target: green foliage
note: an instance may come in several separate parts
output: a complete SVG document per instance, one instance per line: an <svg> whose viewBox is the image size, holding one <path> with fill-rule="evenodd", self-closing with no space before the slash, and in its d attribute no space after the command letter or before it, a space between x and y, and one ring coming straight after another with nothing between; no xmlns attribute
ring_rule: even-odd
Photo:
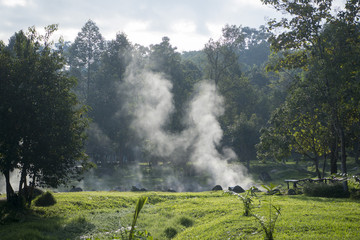
<svg viewBox="0 0 360 240"><path fill-rule="evenodd" d="M194 222L191 218L185 216L181 216L179 221L181 225L185 227L189 227L193 226Z"/></svg>
<svg viewBox="0 0 360 240"><path fill-rule="evenodd" d="M269 213L268 218L263 217L259 215L254 214L253 216L257 219L261 226L264 232L264 239L267 240L273 240L274 238L274 234L276 222L280 214L280 207L277 207L271 204L271 202L270 201L269 208ZM275 214L274 212L275 209Z"/></svg>
<svg viewBox="0 0 360 240"><path fill-rule="evenodd" d="M314 162L318 178L322 177L319 170L319 157L330 153L334 157L331 172L336 172L337 150L341 147L341 160L343 173L347 173L347 150L351 147L348 140L353 137L359 123L358 110L359 101L358 94L360 87L358 80L360 43L359 45L359 26L355 16L359 15L359 9L353 0L346 1L345 8L333 14L331 6L334 0L306 1L294 1L286 0L280 1L262 0L263 4L272 5L279 11L290 13L292 18L279 20L271 19L269 23L269 30L282 29L281 33L274 33L270 38L272 48L277 54L278 60L268 65L268 70L277 71L294 71L286 102L277 110L270 122L273 134L263 135L262 142L266 143L265 138L278 135L289 138L288 148L309 158Z"/></svg>
<svg viewBox="0 0 360 240"><path fill-rule="evenodd" d="M268 184L270 185L260 185L267 190L267 194L269 195L273 195L279 193L280 193L278 188L277 188L278 186L272 183Z"/></svg>
<svg viewBox="0 0 360 240"><path fill-rule="evenodd" d="M90 93L93 89L93 76L96 69L98 68L100 56L104 50L105 42L95 22L89 19L82 28L75 40L75 42L71 45L69 58L70 68L72 75L78 78L79 82L77 89L78 94L82 100L89 101Z"/></svg>
<svg viewBox="0 0 360 240"><path fill-rule="evenodd" d="M243 215L246 216L251 216L252 214L252 210L254 207L253 202L253 198L257 196L256 195L254 191L255 187L251 187L250 189L246 190L245 194L243 195L239 195L239 196L243 203L244 211Z"/></svg>
<svg viewBox="0 0 360 240"><path fill-rule="evenodd" d="M348 177L348 182L350 194L350 197L353 199L360 200L360 176L358 175L354 175L349 178Z"/></svg>
<svg viewBox="0 0 360 240"><path fill-rule="evenodd" d="M272 240L274 239L273 234L274 236L275 226L278 218L281 213L281 208L272 204L272 198L270 195L269 200L269 209L268 214L266 217L256 214L252 214L258 221L260 224L264 232L264 239L267 240ZM261 186L267 190L267 194L272 195L279 192L276 185L275 185L271 183L268 185L263 185Z"/></svg>
<svg viewBox="0 0 360 240"><path fill-rule="evenodd" d="M177 234L177 230L176 229L172 227L169 227L165 229L164 233L166 237L166 238L170 239L174 238Z"/></svg>
<svg viewBox="0 0 360 240"><path fill-rule="evenodd" d="M147 201L148 199L148 197L140 197L137 202L134 214L133 219L131 226L131 228L129 234L129 240L135 239L135 226L140 212L143 207Z"/></svg>
<svg viewBox="0 0 360 240"><path fill-rule="evenodd" d="M343 183L308 183L304 185L303 190L305 195L315 197L340 198L345 198L349 197L349 192L344 191Z"/></svg>
<svg viewBox="0 0 360 240"><path fill-rule="evenodd" d="M87 162L83 149L87 120L85 116L86 108L80 105L72 89L76 83L74 79L69 77L63 70L65 63L63 56L62 49L54 50L50 37L57 28L57 25L51 25L45 28L46 32L44 36L38 34L34 28L30 28L27 34L22 31L15 33L8 46L0 49L0 77L1 81L0 94L0 169L7 180L6 186L8 199L15 195L10 182L10 172L16 169L20 170L19 195L23 195L29 204L31 200L31 192L24 189L27 184L27 178L32 184L28 187L32 188L36 185L41 185L55 187L66 182L86 168Z"/></svg>
<svg viewBox="0 0 360 240"><path fill-rule="evenodd" d="M34 202L35 206L41 206L45 207L54 205L55 203L56 205L56 200L51 192L47 191L46 191L35 199Z"/></svg>

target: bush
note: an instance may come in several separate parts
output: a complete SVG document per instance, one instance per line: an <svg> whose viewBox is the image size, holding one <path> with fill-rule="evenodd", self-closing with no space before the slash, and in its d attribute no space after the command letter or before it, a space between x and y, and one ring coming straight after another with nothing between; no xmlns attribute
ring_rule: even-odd
<svg viewBox="0 0 360 240"><path fill-rule="evenodd" d="M39 196L34 200L35 206L51 206L55 204L56 204L56 200L51 192L47 191L46 192L42 194Z"/></svg>
<svg viewBox="0 0 360 240"><path fill-rule="evenodd" d="M343 188L343 184L341 183L332 183L328 184L324 183L309 183L305 184L303 189L305 195L315 197L339 198L345 198L349 197L349 192L345 192Z"/></svg>
<svg viewBox="0 0 360 240"><path fill-rule="evenodd" d="M193 220L187 217L184 217L184 216L180 218L180 224L185 227L191 227L193 224Z"/></svg>
<svg viewBox="0 0 360 240"><path fill-rule="evenodd" d="M167 227L164 232L166 237L169 239L170 239L174 238L177 233L177 230L175 228L171 227Z"/></svg>
<svg viewBox="0 0 360 240"><path fill-rule="evenodd" d="M356 200L360 200L360 177L359 175L355 175L355 176L350 177L348 181L349 190L350 192L350 196L351 198Z"/></svg>

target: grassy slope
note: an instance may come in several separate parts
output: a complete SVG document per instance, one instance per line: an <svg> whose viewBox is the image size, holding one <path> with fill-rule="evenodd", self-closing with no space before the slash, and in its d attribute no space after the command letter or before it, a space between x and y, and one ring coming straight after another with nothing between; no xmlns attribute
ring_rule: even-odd
<svg viewBox="0 0 360 240"><path fill-rule="evenodd" d="M114 232L122 226L129 226L136 201L139 196L144 195L149 196L149 201L140 214L138 228L147 230L157 239L166 239L165 228L173 227L178 233L174 239L262 239L263 235L259 223L252 217L242 216L243 208L242 204L236 196L225 194L220 192L186 193L159 193L155 192L141 193L119 192L99 192L59 193L55 194L58 204L47 208L33 207L33 215L26 215L18 214L8 219L5 224L0 225L0 239L75 239L86 238L112 239L118 234ZM314 198L302 196L272 196L272 202L276 205L281 207L282 214L278 220L276 227L275 239L360 239L360 202L355 202L348 199L336 199ZM260 195L261 207L254 209L257 214L268 215L268 208L269 196ZM183 226L180 220L184 217L194 224L189 227Z"/></svg>

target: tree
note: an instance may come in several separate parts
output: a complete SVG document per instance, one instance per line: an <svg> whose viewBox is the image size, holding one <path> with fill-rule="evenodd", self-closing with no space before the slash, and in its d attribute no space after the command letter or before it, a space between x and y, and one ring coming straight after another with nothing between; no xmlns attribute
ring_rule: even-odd
<svg viewBox="0 0 360 240"><path fill-rule="evenodd" d="M89 136L87 144L87 152L94 160L96 155L104 159L105 155L114 155L115 151L121 158L126 150L127 142L131 140L129 134L130 122L128 114L121 110L123 106L123 97L119 92L119 86L124 80L125 71L132 59L131 55L132 47L124 33L118 33L115 39L108 42L107 46L103 53L100 61L98 70L94 75L94 88L90 95L88 103L92 109L89 113L89 117L93 119L93 124L90 125ZM103 137L98 137L103 134Z"/></svg>
<svg viewBox="0 0 360 240"><path fill-rule="evenodd" d="M75 40L70 49L69 63L71 68L70 70L74 76L78 77L80 81L80 92L83 97L86 101L89 101L90 87L92 83L93 79L93 74L96 70L98 66L101 55L105 47L104 41L99 29L96 25L92 20L88 20L82 28Z"/></svg>
<svg viewBox="0 0 360 240"><path fill-rule="evenodd" d="M287 12L293 16L290 20L285 18L280 21L272 20L268 23L270 30L280 28L286 30L279 34L271 37L272 48L277 52L283 51L283 56L277 67L288 69L301 68L304 72L304 78L297 78L297 81L306 81L305 86L314 86L308 89L316 93L316 105L321 112L325 113L327 125L332 126L328 131L333 131L332 134L339 139L341 152L342 173L347 174L346 161L347 129L358 121L358 117L355 117L359 103L358 98L358 81L359 63L358 59L359 45L359 1L347 0L344 11L339 11L335 17L331 12L332 0L312 0L303 1L297 0L293 1L287 0L262 0L263 3L273 5L277 10ZM295 87L301 87L301 85L295 85Z"/></svg>
<svg viewBox="0 0 360 240"><path fill-rule="evenodd" d="M261 26L257 29L246 27L241 28L241 33L244 39L242 46L239 50L239 61L245 64L250 67L254 65L258 66L262 66L267 61L270 54L270 44L268 40L271 34L266 30L265 26Z"/></svg>
<svg viewBox="0 0 360 240"><path fill-rule="evenodd" d="M65 183L70 178L77 176L82 167L87 167L87 160L83 151L84 131L87 125L87 119L85 115L85 108L79 105L76 97L71 90L75 85L75 79L67 77L63 70L65 62L61 50L53 50L52 44L49 40L52 33L57 29L57 25L51 25L45 28L46 32L44 36L38 35L34 28L30 28L27 36L21 31L15 34L8 46L2 45L0 49L1 74L0 103L0 171L5 175L7 196L9 202L17 203L17 196L14 192L10 182L10 173L15 169L20 170L19 193L20 197L24 197L30 203L34 187L38 185L56 187L60 184Z"/></svg>
<svg viewBox="0 0 360 240"><path fill-rule="evenodd" d="M215 81L215 85L217 86L222 78L227 75L231 74L236 74L240 77L241 73L238 62L238 58L237 51L239 47L243 42L243 37L241 33L241 28L234 25L226 25L222 30L222 36L219 40L215 41L211 38L205 46L204 51L207 57L208 63L208 77Z"/></svg>
<svg viewBox="0 0 360 240"><path fill-rule="evenodd" d="M198 79L200 75L199 71L194 64L186 63L181 63L181 55L175 50L178 48L171 46L169 37L163 37L161 43L150 46L149 63L149 67L151 71L164 73L167 78L171 81L174 104L174 112L171 114L169 123L166 129L174 132L178 132L184 129L183 118L185 109L184 106L189 97L193 87Z"/></svg>

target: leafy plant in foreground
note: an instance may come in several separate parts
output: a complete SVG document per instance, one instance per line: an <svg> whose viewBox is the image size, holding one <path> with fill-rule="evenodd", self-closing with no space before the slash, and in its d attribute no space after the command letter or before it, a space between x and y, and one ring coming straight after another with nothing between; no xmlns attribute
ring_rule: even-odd
<svg viewBox="0 0 360 240"><path fill-rule="evenodd" d="M270 197L269 208L269 216L270 217L266 218L262 216L253 214L252 216L253 216L257 219L261 226L264 231L264 239L267 240L274 240L273 235L275 228L276 222L278 218L281 213L281 211L280 207L277 207L272 204L272 197ZM274 184L270 183L270 185L266 186L262 185L271 195L274 194L274 191L276 187Z"/></svg>
<svg viewBox="0 0 360 240"><path fill-rule="evenodd" d="M143 207L147 201L148 199L148 197L140 197L136 205L136 206L135 210L131 227L129 234L129 240L135 239L135 237L139 238L140 239L147 239L151 240L153 239L150 234L145 231L145 232L136 231L135 228L136 223L140 212Z"/></svg>
<svg viewBox="0 0 360 240"><path fill-rule="evenodd" d="M278 188L277 190L277 185L276 185L272 183L268 184L270 185L260 185L267 190L267 194L272 195L273 195L280 192Z"/></svg>
<svg viewBox="0 0 360 240"><path fill-rule="evenodd" d="M257 196L256 195L254 191L252 191L256 188L252 187L248 190L247 190L244 196L239 196L243 203L244 208L244 212L243 215L246 216L251 216L251 213L253 207L254 209L253 200L252 198Z"/></svg>

